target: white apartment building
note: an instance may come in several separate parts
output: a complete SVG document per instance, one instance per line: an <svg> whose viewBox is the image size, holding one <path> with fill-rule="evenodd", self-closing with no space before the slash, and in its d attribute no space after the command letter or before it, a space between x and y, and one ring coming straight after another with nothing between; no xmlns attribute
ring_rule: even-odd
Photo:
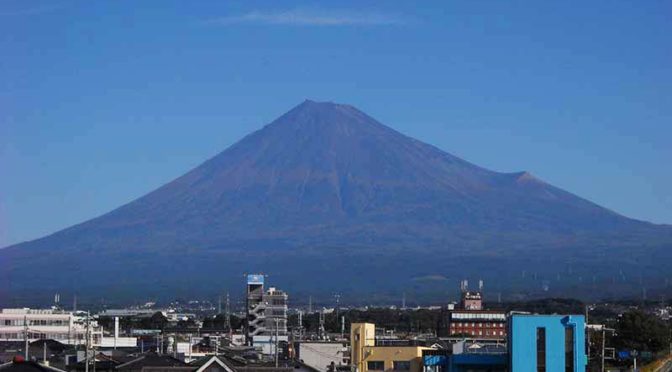
<svg viewBox="0 0 672 372"><path fill-rule="evenodd" d="M85 344L87 331L86 320L86 315L80 315L56 309L35 309L22 308L18 309L0 309L0 341L24 341L26 336L30 342L41 339L53 339L65 344ZM92 318L89 322L89 333L92 346L100 346L103 336L103 328Z"/></svg>

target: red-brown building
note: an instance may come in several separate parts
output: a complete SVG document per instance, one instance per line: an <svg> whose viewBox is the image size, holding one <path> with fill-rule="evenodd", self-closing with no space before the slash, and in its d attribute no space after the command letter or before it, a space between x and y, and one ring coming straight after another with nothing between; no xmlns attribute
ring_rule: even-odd
<svg viewBox="0 0 672 372"><path fill-rule="evenodd" d="M475 338L506 338L507 333L506 328L507 319L506 312L478 310L453 310L448 313L448 332L449 336L467 336Z"/></svg>

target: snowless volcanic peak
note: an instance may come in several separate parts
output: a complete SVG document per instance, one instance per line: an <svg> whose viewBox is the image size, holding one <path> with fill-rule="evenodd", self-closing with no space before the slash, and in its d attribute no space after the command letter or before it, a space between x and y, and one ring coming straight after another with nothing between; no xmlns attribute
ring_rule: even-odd
<svg viewBox="0 0 672 372"><path fill-rule="evenodd" d="M369 290L414 283L413 278L435 275L460 280L456 275L494 276L499 283L515 283L521 272L547 267L549 273L562 273L566 262L582 262L586 278L637 262L644 266L651 260L648 275L657 276L660 261L670 257L671 229L629 219L542 181L526 172L502 173L479 167L447 152L397 132L350 105L306 100L264 127L252 133L184 175L142 197L104 215L46 237L0 250L0 292L10 296L18 291L81 286L80 293L112 288L122 294L136 291L193 292L195 283L217 276L224 283L238 283L241 272L267 272L292 281L299 291L313 285L328 289L346 283L362 290L358 283L371 283L362 273L378 278ZM309 273L320 280L302 281ZM660 249L658 263L649 259ZM25 270L24 262L30 262L30 270ZM515 285L538 286L527 282Z"/></svg>

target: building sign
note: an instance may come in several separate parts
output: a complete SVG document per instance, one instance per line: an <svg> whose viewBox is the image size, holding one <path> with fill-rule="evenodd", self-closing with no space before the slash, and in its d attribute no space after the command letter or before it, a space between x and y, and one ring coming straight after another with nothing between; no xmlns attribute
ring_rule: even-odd
<svg viewBox="0 0 672 372"><path fill-rule="evenodd" d="M247 283L250 284L259 284L263 285L264 283L264 276L260 274L249 274L251 275L247 275Z"/></svg>

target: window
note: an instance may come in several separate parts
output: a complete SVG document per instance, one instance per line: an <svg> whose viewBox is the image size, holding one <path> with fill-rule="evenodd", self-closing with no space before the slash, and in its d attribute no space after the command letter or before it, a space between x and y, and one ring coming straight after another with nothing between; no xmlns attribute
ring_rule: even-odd
<svg viewBox="0 0 672 372"><path fill-rule="evenodd" d="M393 361L393 369L396 371L410 371L410 361Z"/></svg>
<svg viewBox="0 0 672 372"><path fill-rule="evenodd" d="M575 372L574 369L574 327L566 327L565 330L565 372Z"/></svg>
<svg viewBox="0 0 672 372"><path fill-rule="evenodd" d="M368 361L367 365L367 369L373 371L383 371L384 369L384 361Z"/></svg>
<svg viewBox="0 0 672 372"><path fill-rule="evenodd" d="M536 343L537 351L536 349L537 359L537 372L546 372L546 335L545 328L539 327L536 333Z"/></svg>

